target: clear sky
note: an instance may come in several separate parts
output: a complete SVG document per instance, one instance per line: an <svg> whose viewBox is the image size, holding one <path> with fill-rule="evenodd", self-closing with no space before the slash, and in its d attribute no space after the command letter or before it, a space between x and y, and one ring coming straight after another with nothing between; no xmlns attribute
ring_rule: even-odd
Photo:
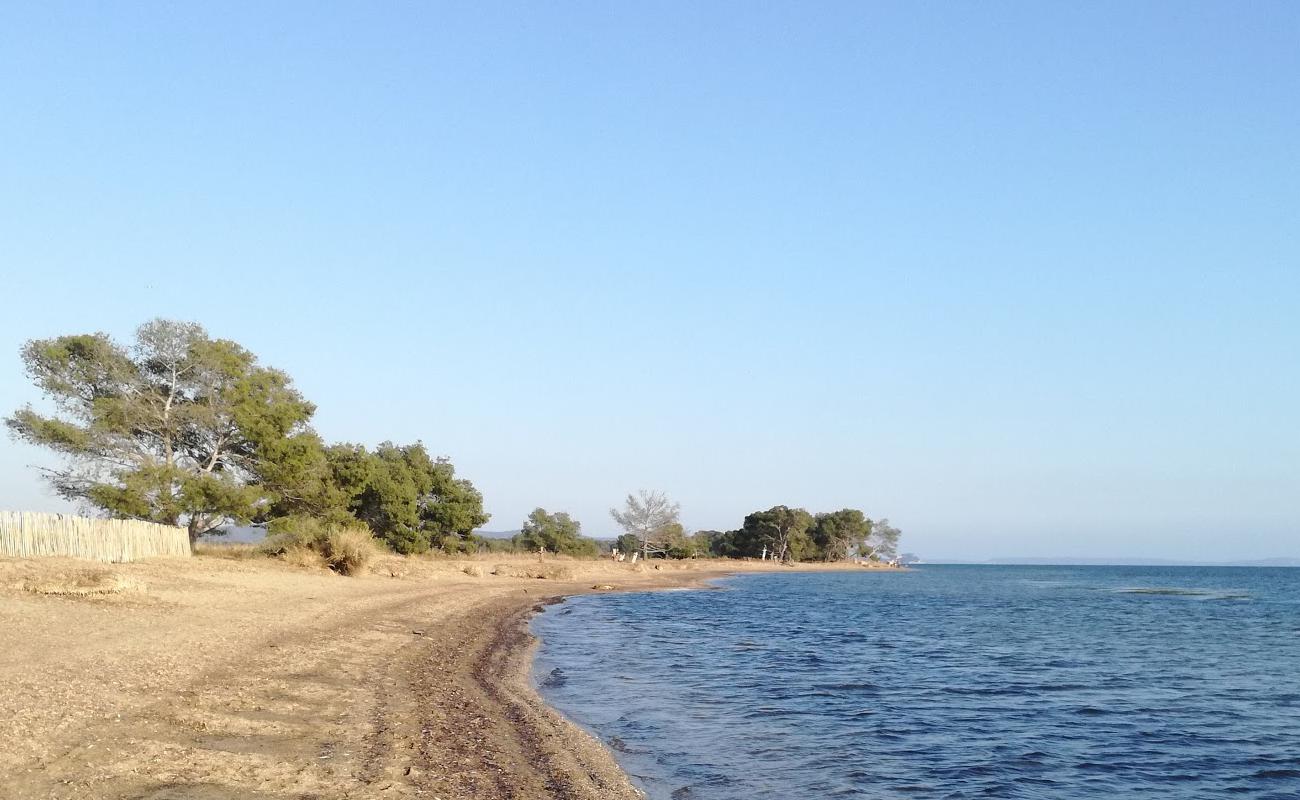
<svg viewBox="0 0 1300 800"><path fill-rule="evenodd" d="M0 4L0 401L5 413L34 398L16 354L24 339L99 330L123 337L154 315L196 320L289 372L319 410L315 425L328 441L422 440L485 491L492 529L513 529L534 506L573 512L591 535L612 531L606 510L631 489L660 488L680 501L688 528L734 528L746 512L780 503L820 510L857 506L904 529L904 548L930 557L1107 556L1188 558L1300 556L1300 5L1293 3L357 3L9 3ZM59 510L30 467L50 459L6 439L0 445L0 507Z"/></svg>

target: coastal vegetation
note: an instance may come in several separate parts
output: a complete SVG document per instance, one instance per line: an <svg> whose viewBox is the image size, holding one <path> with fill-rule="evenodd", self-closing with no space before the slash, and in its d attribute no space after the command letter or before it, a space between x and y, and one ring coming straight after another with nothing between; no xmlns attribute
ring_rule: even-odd
<svg viewBox="0 0 1300 800"><path fill-rule="evenodd" d="M44 471L57 494L114 518L184 526L192 543L235 524L264 526L270 535L259 551L352 574L364 567L381 548L405 555L425 553L524 552L595 558L605 547L644 558L752 558L784 562L895 558L899 532L885 520L873 521L857 508L821 513L780 505L749 514L736 530L688 532L680 520L680 505L658 490L633 493L609 514L623 532L611 545L582 535L581 524L565 512L532 511L513 538L493 539L474 535L489 519L481 492L444 457L433 457L423 443L327 444L310 425L317 406L305 399L285 372L261 364L255 355L234 341L211 338L201 325L157 318L139 327L128 345L99 332L28 341L20 351L27 375L50 403L51 414L26 405L4 420L14 437L63 455L63 466Z"/></svg>
<svg viewBox="0 0 1300 800"><path fill-rule="evenodd" d="M625 532L615 540L614 547L624 553L638 553L643 557L687 558L708 557L773 559L781 562L804 561L838 561L853 557L887 561L897 558L897 544L902 533L885 518L874 522L859 509L846 508L838 511L814 514L804 509L779 505L747 515L738 529L727 531L705 530L687 533L679 521L680 506L661 492L643 490L628 495L622 508L611 509L611 515Z"/></svg>
<svg viewBox="0 0 1300 800"><path fill-rule="evenodd" d="M46 470L47 479L59 495L114 517L185 526L192 541L233 524L264 524L270 532L316 550L343 570L357 555L339 556L345 530L366 530L397 553L474 549L471 532L488 520L481 495L468 479L458 478L449 459L431 457L421 442L400 446L387 441L372 450L350 442L327 446L309 424L316 406L302 397L286 373L260 364L254 354L233 341L211 338L200 324L157 319L138 327L131 345L122 345L101 332L30 341L21 350L27 374L51 403L55 413L43 415L28 404L5 420L15 437L64 455L64 467Z"/></svg>
<svg viewBox="0 0 1300 800"><path fill-rule="evenodd" d="M344 575L359 574L382 551L371 529L356 524L348 525L307 518L298 518L295 524L272 536L254 550L258 553L277 556L289 562L309 566L322 566Z"/></svg>
<svg viewBox="0 0 1300 800"><path fill-rule="evenodd" d="M596 540L581 536L581 524L566 512L548 513L544 508L536 508L524 523L520 532L513 539L514 548L526 552L548 552L580 557L593 557L600 554L600 545Z"/></svg>

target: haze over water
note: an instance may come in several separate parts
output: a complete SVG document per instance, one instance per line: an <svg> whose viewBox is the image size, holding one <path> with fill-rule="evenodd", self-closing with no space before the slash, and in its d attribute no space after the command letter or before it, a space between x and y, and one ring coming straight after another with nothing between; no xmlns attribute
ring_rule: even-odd
<svg viewBox="0 0 1300 800"><path fill-rule="evenodd" d="M543 639L535 671L545 698L607 743L654 800L739 800L743 798L1215 798L1290 799L1300 795L1300 570L1228 568L925 566L904 574L850 573L747 576L726 580L724 590L577 597L540 615L534 626Z"/></svg>

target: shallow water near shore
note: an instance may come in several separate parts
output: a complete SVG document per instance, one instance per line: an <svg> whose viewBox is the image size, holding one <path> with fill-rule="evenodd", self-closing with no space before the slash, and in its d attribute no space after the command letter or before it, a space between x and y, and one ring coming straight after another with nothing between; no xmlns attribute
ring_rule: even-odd
<svg viewBox="0 0 1300 800"><path fill-rule="evenodd" d="M721 581L719 590L579 596L548 609L532 623L542 642L534 668L540 691L550 703L600 738L654 800L738 800L742 798L1097 798L1104 797L1292 799L1300 795L1300 569L992 566L925 566L903 573L863 572L749 575Z"/></svg>

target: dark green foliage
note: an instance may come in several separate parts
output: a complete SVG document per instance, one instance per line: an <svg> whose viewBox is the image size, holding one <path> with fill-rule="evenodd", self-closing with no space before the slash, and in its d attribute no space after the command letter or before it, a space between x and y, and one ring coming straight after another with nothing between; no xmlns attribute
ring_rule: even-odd
<svg viewBox="0 0 1300 800"><path fill-rule="evenodd" d="M836 512L816 514L810 533L816 556L827 561L836 561L845 559L851 554L859 551L867 542L872 532L872 522L860 510L847 508Z"/></svg>
<svg viewBox="0 0 1300 800"><path fill-rule="evenodd" d="M653 554L662 556L666 558L680 559L692 557L693 549L687 538L684 527L677 521L664 526L659 532L656 544L657 546Z"/></svg>
<svg viewBox="0 0 1300 800"><path fill-rule="evenodd" d="M738 558L746 556L737 543L738 531L716 532L709 538L709 554L715 557L730 558Z"/></svg>
<svg viewBox="0 0 1300 800"><path fill-rule="evenodd" d="M634 534L630 533L626 533L619 536L615 541L614 546L619 552L629 556L633 553L638 552L640 548L640 539Z"/></svg>
<svg viewBox="0 0 1300 800"><path fill-rule="evenodd" d="M661 520L652 525L641 522L646 504L641 498L629 497L626 512L615 514L617 520L631 519L639 522L615 541L614 547L625 553L641 552L647 555L646 542L651 542L647 557L658 555L669 558L719 557L724 558L766 558L781 561L841 561L856 555L880 559L894 558L900 533L885 520L875 523L858 509L847 509L814 515L803 509L781 505L749 514L739 529L730 531L705 530L687 534L678 522Z"/></svg>
<svg viewBox="0 0 1300 800"><path fill-rule="evenodd" d="M699 531L688 534L678 525L676 530L667 531L665 556L669 558L685 559L711 556L714 540L723 534L717 531Z"/></svg>
<svg viewBox="0 0 1300 800"><path fill-rule="evenodd" d="M708 557L713 555L713 546L718 537L722 536L722 532L711 530L702 530L689 534L686 538L687 557Z"/></svg>
<svg viewBox="0 0 1300 800"><path fill-rule="evenodd" d="M754 512L746 517L740 529L723 533L712 531L696 533L699 538L707 538L709 553L717 557L754 558L766 557L787 561L804 561L815 560L838 561L857 555L879 558L893 558L900 533L885 520L874 523L858 509L845 509L813 516L803 509L776 506L765 511Z"/></svg>
<svg viewBox="0 0 1300 800"><path fill-rule="evenodd" d="M397 552L407 554L425 552L434 547L460 552L473 529L485 523L489 517L482 509L482 496L469 481L455 478L454 468L447 459L431 459L422 443L400 446L385 441L370 453L362 445L342 444L330 447L327 452L333 483L346 498L346 508Z"/></svg>
<svg viewBox="0 0 1300 800"><path fill-rule="evenodd" d="M520 533L514 537L514 543L517 549L529 552L542 551L581 557L593 557L599 555L600 547L595 540L580 536L580 522L572 519L566 512L548 513L542 508L536 508L522 525Z"/></svg>
<svg viewBox="0 0 1300 800"><path fill-rule="evenodd" d="M260 483L271 491L271 500L256 518L258 522L268 523L278 518L310 516L342 525L355 519L348 510L349 495L336 483L325 445L314 431L308 430L269 443L264 450L266 457L257 464Z"/></svg>
<svg viewBox="0 0 1300 800"><path fill-rule="evenodd" d="M431 494L422 499L420 516L425 528L431 532L431 541L445 547L451 543L461 547L474 529L483 525L491 518L483 509L483 496L468 479L456 478L454 468L449 459L439 457L434 461L432 474L433 488Z"/></svg>
<svg viewBox="0 0 1300 800"><path fill-rule="evenodd" d="M809 552L811 543L807 533L812 521L812 515L802 508L791 509L785 506L776 506L766 511L754 512L746 517L740 530L733 533L732 544L741 555L749 557L760 557L765 551L768 558L774 558L779 561L800 560Z"/></svg>

